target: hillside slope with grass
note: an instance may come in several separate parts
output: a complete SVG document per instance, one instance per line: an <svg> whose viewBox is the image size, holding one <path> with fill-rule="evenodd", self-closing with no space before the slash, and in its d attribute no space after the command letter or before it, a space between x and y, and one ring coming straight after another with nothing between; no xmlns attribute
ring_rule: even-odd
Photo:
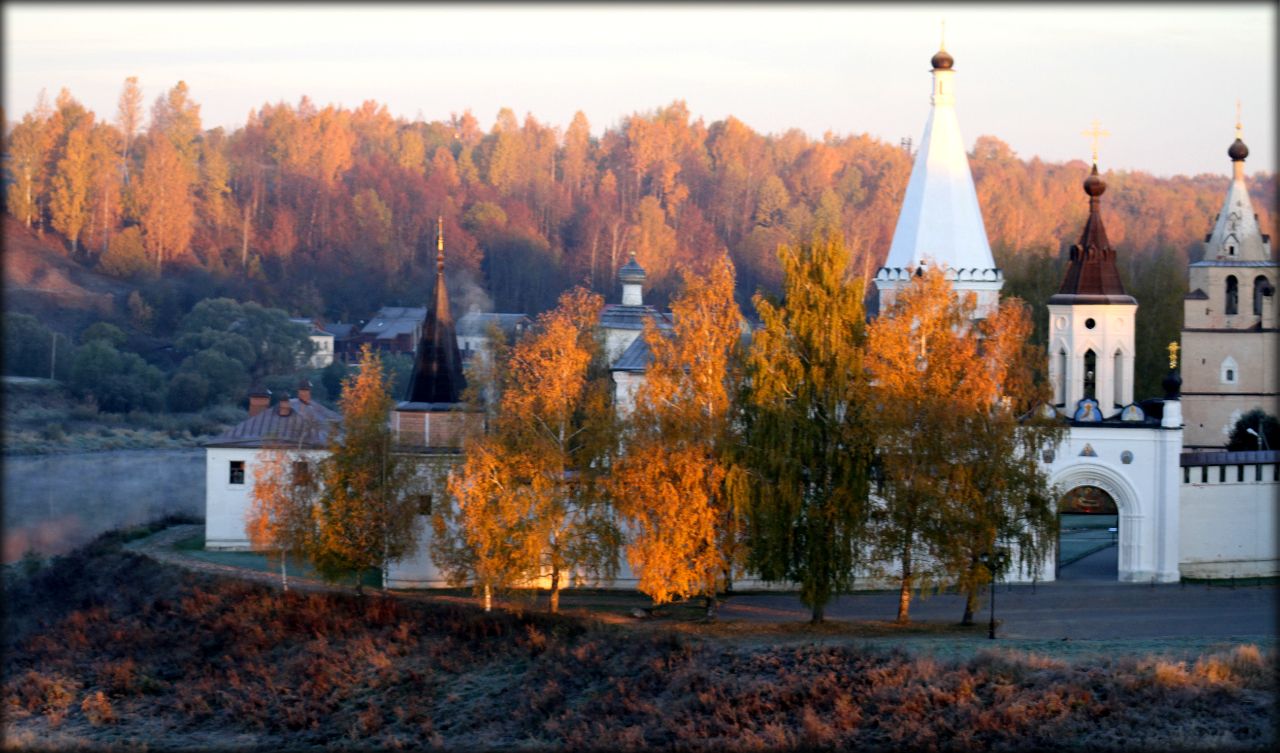
<svg viewBox="0 0 1280 753"><path fill-rule="evenodd" d="M69 257L59 236L50 232L39 236L6 213L3 218L4 249L3 260L3 286L6 310L19 311L37 316L54 330L69 336L75 334L93 322L115 317L121 310L128 295L136 286L91 270Z"/></svg>
<svg viewBox="0 0 1280 753"><path fill-rule="evenodd" d="M965 750L1269 749L1273 742L1274 658L1248 645L1183 663L1152 656L1071 662L1033 655L989 652L954 662L852 644L770 646L724 638L707 639L568 616L482 611L465 604L328 593L282 593L264 586L182 571L120 549L121 535L111 534L65 558L14 565L5 576L4 735L8 747L251 748L401 747L596 749L652 746L698 749L822 747Z"/></svg>

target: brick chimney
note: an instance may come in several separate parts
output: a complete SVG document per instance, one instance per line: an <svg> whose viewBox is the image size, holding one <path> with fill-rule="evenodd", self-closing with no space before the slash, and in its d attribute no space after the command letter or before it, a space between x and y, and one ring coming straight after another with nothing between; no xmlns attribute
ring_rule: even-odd
<svg viewBox="0 0 1280 753"><path fill-rule="evenodd" d="M297 388L297 396L301 403L308 406L311 402L311 385L310 381L304 378L299 384Z"/></svg>
<svg viewBox="0 0 1280 753"><path fill-rule="evenodd" d="M248 413L249 417L253 417L267 409L270 404L271 392L263 387L255 387L249 394L249 406Z"/></svg>
<svg viewBox="0 0 1280 753"><path fill-rule="evenodd" d="M280 417L288 417L293 410L286 392L277 405L277 412Z"/></svg>

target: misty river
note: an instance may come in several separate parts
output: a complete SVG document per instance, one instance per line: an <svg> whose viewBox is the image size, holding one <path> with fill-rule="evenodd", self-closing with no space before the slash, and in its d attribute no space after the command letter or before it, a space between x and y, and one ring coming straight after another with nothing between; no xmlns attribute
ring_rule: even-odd
<svg viewBox="0 0 1280 753"><path fill-rule="evenodd" d="M3 562L15 562L29 550L44 556L62 554L83 545L103 532L148 522L172 513L204 517L204 451L199 449L182 450L149 450L28 456L8 456L3 459Z"/></svg>

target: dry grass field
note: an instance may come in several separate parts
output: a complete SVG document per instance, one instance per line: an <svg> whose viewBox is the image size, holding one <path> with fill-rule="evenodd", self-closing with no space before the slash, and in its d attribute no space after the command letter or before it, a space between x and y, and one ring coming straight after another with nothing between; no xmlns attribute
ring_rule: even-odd
<svg viewBox="0 0 1280 753"><path fill-rule="evenodd" d="M122 550L119 535L107 535L84 549L41 565L19 564L5 573L4 746L9 749L286 749L357 748L708 749L830 748L952 750L1270 750L1276 738L1271 714L1277 697L1273 655L1246 644L1186 661L1142 654L1072 660L1031 653L986 650L956 660L923 656L892 646L858 643L857 635L890 635L887 626L809 628L795 625L761 628L697 626L673 611L666 618L628 623L610 609L554 617L525 610L484 613L462 600L418 600L319 592L283 594L265 586L183 571ZM937 640L940 628L901 633L904 642L921 633Z"/></svg>

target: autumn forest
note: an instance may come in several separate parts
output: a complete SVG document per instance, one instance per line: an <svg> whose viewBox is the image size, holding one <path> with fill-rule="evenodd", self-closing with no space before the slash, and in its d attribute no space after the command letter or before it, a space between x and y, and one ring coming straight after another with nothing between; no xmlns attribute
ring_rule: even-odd
<svg viewBox="0 0 1280 753"><path fill-rule="evenodd" d="M115 114L90 112L65 88L50 105L43 97L11 127L6 146L7 210L14 219L39 232L55 233L75 261L144 285L179 285L190 303L216 295L252 301L331 321L360 321L384 305L422 305L433 273L436 218L442 217L455 305L536 314L552 307L563 290L580 283L614 301L617 270L633 252L649 274L648 302L664 306L677 286L679 266L701 269L727 251L737 270L737 298L744 308L756 290L777 294L783 285L776 247L837 230L846 239L850 276L872 276L887 254L913 159L905 147L864 134L761 134L735 118L704 124L682 101L624 117L597 137L581 111L564 127L502 109L487 131L470 110L433 122L399 120L375 100L350 108L311 102L262 104L236 130L204 129L197 95L180 81L147 107L137 79L125 81ZM1108 172L1104 215L1127 285L1139 301L1138 395L1156 393L1161 350L1180 327L1186 263L1195 259L1227 186L1226 129L1222 174L1164 178L1142 173ZM1079 187L1087 164L1023 159L995 136L979 136L970 158L991 244L1008 281L1004 290L1039 307L1059 283L1064 251L1080 232L1088 207ZM1249 182L1264 229L1275 232L1273 177L1255 175Z"/></svg>

